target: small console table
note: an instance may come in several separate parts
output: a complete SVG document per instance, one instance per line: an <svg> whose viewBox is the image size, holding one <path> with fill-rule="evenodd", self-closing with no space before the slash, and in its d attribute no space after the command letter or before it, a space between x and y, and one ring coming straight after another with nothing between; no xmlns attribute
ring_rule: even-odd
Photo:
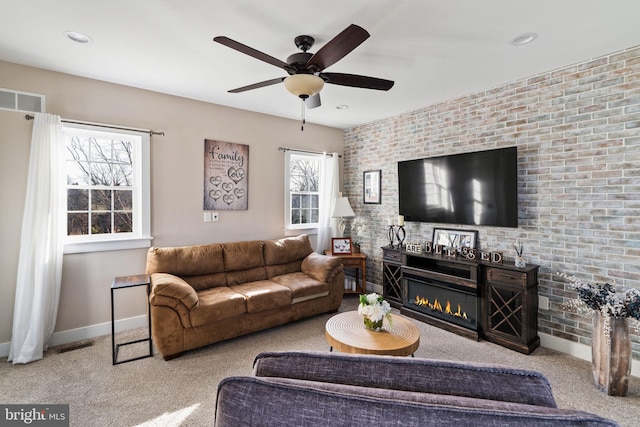
<svg viewBox="0 0 640 427"><path fill-rule="evenodd" d="M342 254L338 255L332 255L331 250L326 250L325 254L330 256L335 256L340 258L345 268L351 268L356 270L356 290L349 290L345 289L343 293L350 294L366 294L366 263L367 255L363 253Z"/></svg>
<svg viewBox="0 0 640 427"><path fill-rule="evenodd" d="M139 275L116 277L111 286L111 317L112 323L111 327L112 337L112 364L115 365L123 363L153 356L153 352L151 330L151 320L150 303L148 298L150 290L150 276L146 274ZM139 286L146 286L147 296L148 337L118 344L115 341L115 324L114 301L114 290L123 289ZM149 344L149 349L148 354L119 361L117 359L119 347L147 341Z"/></svg>

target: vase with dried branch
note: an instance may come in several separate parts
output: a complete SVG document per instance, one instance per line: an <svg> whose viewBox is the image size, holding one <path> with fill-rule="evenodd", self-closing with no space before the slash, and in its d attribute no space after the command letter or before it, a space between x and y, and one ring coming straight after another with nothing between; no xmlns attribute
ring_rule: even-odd
<svg viewBox="0 0 640 427"><path fill-rule="evenodd" d="M631 372L632 352L630 333L630 321L636 332L640 332L640 292L636 289L621 290L617 293L615 283L593 284L581 282L575 275L570 276L564 273L557 274L568 280L571 288L577 292L577 298L567 302L564 306L574 312L593 315L592 358L592 368L594 381L599 390L613 396L625 396L628 388L628 378Z"/></svg>

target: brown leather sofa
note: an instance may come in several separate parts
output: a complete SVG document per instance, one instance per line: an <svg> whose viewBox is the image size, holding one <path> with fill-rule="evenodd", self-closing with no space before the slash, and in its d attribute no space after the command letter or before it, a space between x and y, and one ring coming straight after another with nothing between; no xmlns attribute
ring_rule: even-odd
<svg viewBox="0 0 640 427"><path fill-rule="evenodd" d="M313 252L308 235L275 240L262 240L179 247L150 248L147 255L146 271L151 277L150 303L151 307L152 334L156 347L166 360L179 356L185 351L319 314L336 311L342 302L344 275L340 259Z"/></svg>

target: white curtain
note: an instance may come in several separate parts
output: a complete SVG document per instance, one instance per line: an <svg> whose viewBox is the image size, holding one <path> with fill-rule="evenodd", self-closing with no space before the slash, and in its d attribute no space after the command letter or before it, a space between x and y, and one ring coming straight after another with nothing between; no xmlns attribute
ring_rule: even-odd
<svg viewBox="0 0 640 427"><path fill-rule="evenodd" d="M337 226L336 220L331 218L334 200L338 196L339 186L339 154L333 152L331 156L325 155L321 164L320 177L319 192L321 196L317 239L316 248L316 252L320 253L324 253L325 249L330 248L331 237L335 235Z"/></svg>
<svg viewBox="0 0 640 427"><path fill-rule="evenodd" d="M54 329L57 315L60 289L63 251L64 223L61 217L64 200L64 139L60 117L36 112L32 134L26 197L24 208L19 257L11 343L8 360L14 363L26 363L41 359L48 346L48 341Z"/></svg>

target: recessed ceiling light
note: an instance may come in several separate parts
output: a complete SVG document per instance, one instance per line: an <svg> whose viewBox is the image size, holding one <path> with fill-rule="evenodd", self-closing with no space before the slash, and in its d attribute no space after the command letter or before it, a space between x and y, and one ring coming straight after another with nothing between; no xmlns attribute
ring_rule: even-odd
<svg viewBox="0 0 640 427"><path fill-rule="evenodd" d="M337 106L336 105L336 109L341 110L345 110L349 108L349 106L345 104L341 104Z"/></svg>
<svg viewBox="0 0 640 427"><path fill-rule="evenodd" d="M67 31L63 33L71 40L75 42L85 44L93 42L92 38L84 34L78 32L72 31Z"/></svg>
<svg viewBox="0 0 640 427"><path fill-rule="evenodd" d="M515 37L511 40L508 43L514 46L520 46L528 44L532 42L538 37L538 33L525 33Z"/></svg>

